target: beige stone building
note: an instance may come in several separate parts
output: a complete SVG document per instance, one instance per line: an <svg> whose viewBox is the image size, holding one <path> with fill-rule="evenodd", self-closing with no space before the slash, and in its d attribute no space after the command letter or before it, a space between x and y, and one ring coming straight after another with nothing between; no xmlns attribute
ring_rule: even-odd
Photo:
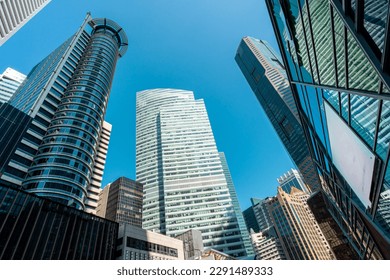
<svg viewBox="0 0 390 280"><path fill-rule="evenodd" d="M282 190L279 186L277 195L268 204L270 215L283 248L288 259L309 260L321 259L319 260L336 259L320 228L306 202L309 196L302 191L292 186L290 194Z"/></svg>

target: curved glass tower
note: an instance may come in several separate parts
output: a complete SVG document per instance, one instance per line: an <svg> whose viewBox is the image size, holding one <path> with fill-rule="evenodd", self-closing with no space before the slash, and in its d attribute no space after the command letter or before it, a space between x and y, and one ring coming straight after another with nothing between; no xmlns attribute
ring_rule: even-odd
<svg viewBox="0 0 390 280"><path fill-rule="evenodd" d="M64 61L60 61L58 67L66 73L69 81L63 87L56 90L59 101L50 120L47 130L43 137L23 185L24 188L40 196L46 197L79 209L84 209L95 166L95 159L97 155L104 119L117 59L125 53L127 48L127 38L123 29L114 22L107 19L91 19L87 17L80 29L70 41L70 51L66 52L67 57ZM42 95L32 102L32 111L51 94ZM69 66L65 64L70 61Z"/></svg>

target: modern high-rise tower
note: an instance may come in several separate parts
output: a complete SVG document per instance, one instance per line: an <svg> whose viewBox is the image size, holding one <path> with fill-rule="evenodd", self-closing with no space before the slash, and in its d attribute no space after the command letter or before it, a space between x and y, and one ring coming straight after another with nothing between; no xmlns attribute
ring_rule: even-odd
<svg viewBox="0 0 390 280"><path fill-rule="evenodd" d="M30 71L26 82L18 89L9 102L0 106L0 118L5 121L0 123L0 132L8 133L7 138L0 137L0 142L3 148L0 155L0 182L6 185L11 185L22 188L36 194L79 209L94 212L97 203L111 128L104 120L117 59L127 51L127 38L123 29L111 20L102 18L94 19L88 14L78 31ZM22 120L17 123L8 121L16 117Z"/></svg>
<svg viewBox="0 0 390 280"><path fill-rule="evenodd" d="M390 259L390 145L389 123L390 119L390 45L389 26L389 2L384 0L370 0L352 1L328 0L294 1L266 0L267 5L287 74L307 143L320 178L327 208L361 259Z"/></svg>
<svg viewBox="0 0 390 280"><path fill-rule="evenodd" d="M320 182L305 139L304 132L299 117L298 113L285 71L282 61L276 53L268 43L264 41L249 37L244 37L238 48L235 59L267 116L277 133L290 157L301 173L306 183L312 189L320 189Z"/></svg>
<svg viewBox="0 0 390 280"><path fill-rule="evenodd" d="M256 233L263 231L272 226L271 220L269 214L267 206L268 202L273 199L270 197L263 199L251 198L251 206L246 209L243 213L247 227L248 231L252 230Z"/></svg>
<svg viewBox="0 0 390 280"><path fill-rule="evenodd" d="M245 256L246 252L231 196L203 100L195 100L192 91L173 89L152 89L143 91L137 93L136 109L137 113L136 130L136 176L138 181L144 184L143 217L143 228L156 231L167 235L174 236L182 233L191 228L201 231L205 249L212 248L234 256Z"/></svg>
<svg viewBox="0 0 390 280"><path fill-rule="evenodd" d="M12 96L24 80L25 80L26 76L23 74L11 68L7 68L3 73L4 74L0 74L0 103L3 103L8 101Z"/></svg>
<svg viewBox="0 0 390 280"><path fill-rule="evenodd" d="M285 192L290 193L292 187L294 187L303 191L304 192L309 194L310 191L307 188L300 173L296 170L292 169L285 173L277 179L279 185Z"/></svg>
<svg viewBox="0 0 390 280"><path fill-rule="evenodd" d="M25 24L34 16L48 4L52 0L0 0L0 46L2 45L12 36Z"/></svg>

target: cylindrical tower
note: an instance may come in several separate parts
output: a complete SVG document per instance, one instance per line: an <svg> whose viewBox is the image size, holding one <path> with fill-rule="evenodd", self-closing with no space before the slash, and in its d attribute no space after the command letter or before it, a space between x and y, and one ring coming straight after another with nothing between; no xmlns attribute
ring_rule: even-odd
<svg viewBox="0 0 390 280"><path fill-rule="evenodd" d="M127 48L127 38L125 32L113 21L106 19L93 19L88 22L89 31L85 28L81 30L83 36L89 36L89 40L82 53L68 85L63 93L62 97L36 155L32 166L29 170L28 176L22 186L31 192L60 202L79 209L84 209L84 204L94 167L94 163L109 96L117 59L125 53Z"/></svg>

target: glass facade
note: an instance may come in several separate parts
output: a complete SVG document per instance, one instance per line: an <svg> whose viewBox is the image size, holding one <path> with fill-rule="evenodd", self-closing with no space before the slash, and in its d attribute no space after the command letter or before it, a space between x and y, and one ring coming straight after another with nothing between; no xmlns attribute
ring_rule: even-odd
<svg viewBox="0 0 390 280"><path fill-rule="evenodd" d="M300 173L296 170L295 169L291 169L286 173L282 176L277 179L279 185L285 192L289 193L291 192L291 188L294 187L308 194L310 193L305 184Z"/></svg>
<svg viewBox="0 0 390 280"><path fill-rule="evenodd" d="M320 189L320 184L319 179L307 145L305 141L304 131L300 122L298 113L285 71L282 61L276 53L267 42L246 36L241 42L238 48L235 59L245 77L256 96L259 102L291 158L300 171L306 183L310 189Z"/></svg>
<svg viewBox="0 0 390 280"><path fill-rule="evenodd" d="M244 218L249 232L253 232L258 233L267 229L272 226L271 218L270 217L267 206L268 202L272 200L272 198L268 197L264 199L251 198L251 202L252 206L251 206L243 212Z"/></svg>
<svg viewBox="0 0 390 280"><path fill-rule="evenodd" d="M143 228L156 231L170 236L174 236L182 233L191 228L201 231L205 248L212 248L234 256L245 256L246 252L226 179L203 100L195 100L193 92L176 89L152 89L143 91L137 93L136 110L137 114L136 131L136 179L144 185L143 216Z"/></svg>
<svg viewBox="0 0 390 280"><path fill-rule="evenodd" d="M5 260L99 260L108 260L115 259L116 242L118 234L118 224L55 202L28 193L24 191L0 185L0 259Z"/></svg>
<svg viewBox="0 0 390 280"><path fill-rule="evenodd" d="M31 162L27 160L23 161L23 157L15 153L17 147L17 143L19 142L21 137L26 134L26 131L32 120L32 118L26 114L6 103L2 103L0 106L0 145L1 149L0 154L0 177L3 178L7 173L16 172L15 167L8 165L8 163L20 162L20 161L24 162L28 164ZM4 184L18 186L8 182L4 181L0 179L0 183Z"/></svg>
<svg viewBox="0 0 390 280"><path fill-rule="evenodd" d="M104 121L112 81L117 60L127 51L127 38L122 28L109 19L94 19L88 14L78 32L66 41L35 67L31 71L23 85L18 89L9 102L13 107L30 116L33 120L29 125L24 136L20 140L15 151L20 156L20 160L13 162L8 162L8 169L1 175L2 180L20 186L30 192L85 211L93 213L96 206L105 162L99 158L105 158L110 134L111 126Z"/></svg>
<svg viewBox="0 0 390 280"><path fill-rule="evenodd" d="M389 179L389 117L389 46L387 33L388 1L294 0L287 1L267 0L267 4L291 86L304 129L306 138L311 150L317 171L321 179L327 207L360 257L366 259L388 259L390 250ZM352 160L355 156L362 156L358 164Z"/></svg>
<svg viewBox="0 0 390 280"><path fill-rule="evenodd" d="M219 153L222 166L226 179L229 190L233 205L234 209L236 215L240 230L247 253L247 255L251 255L254 254L253 248L251 244L250 238L241 209L239 203L235 188L230 172L225 155L223 152Z"/></svg>

